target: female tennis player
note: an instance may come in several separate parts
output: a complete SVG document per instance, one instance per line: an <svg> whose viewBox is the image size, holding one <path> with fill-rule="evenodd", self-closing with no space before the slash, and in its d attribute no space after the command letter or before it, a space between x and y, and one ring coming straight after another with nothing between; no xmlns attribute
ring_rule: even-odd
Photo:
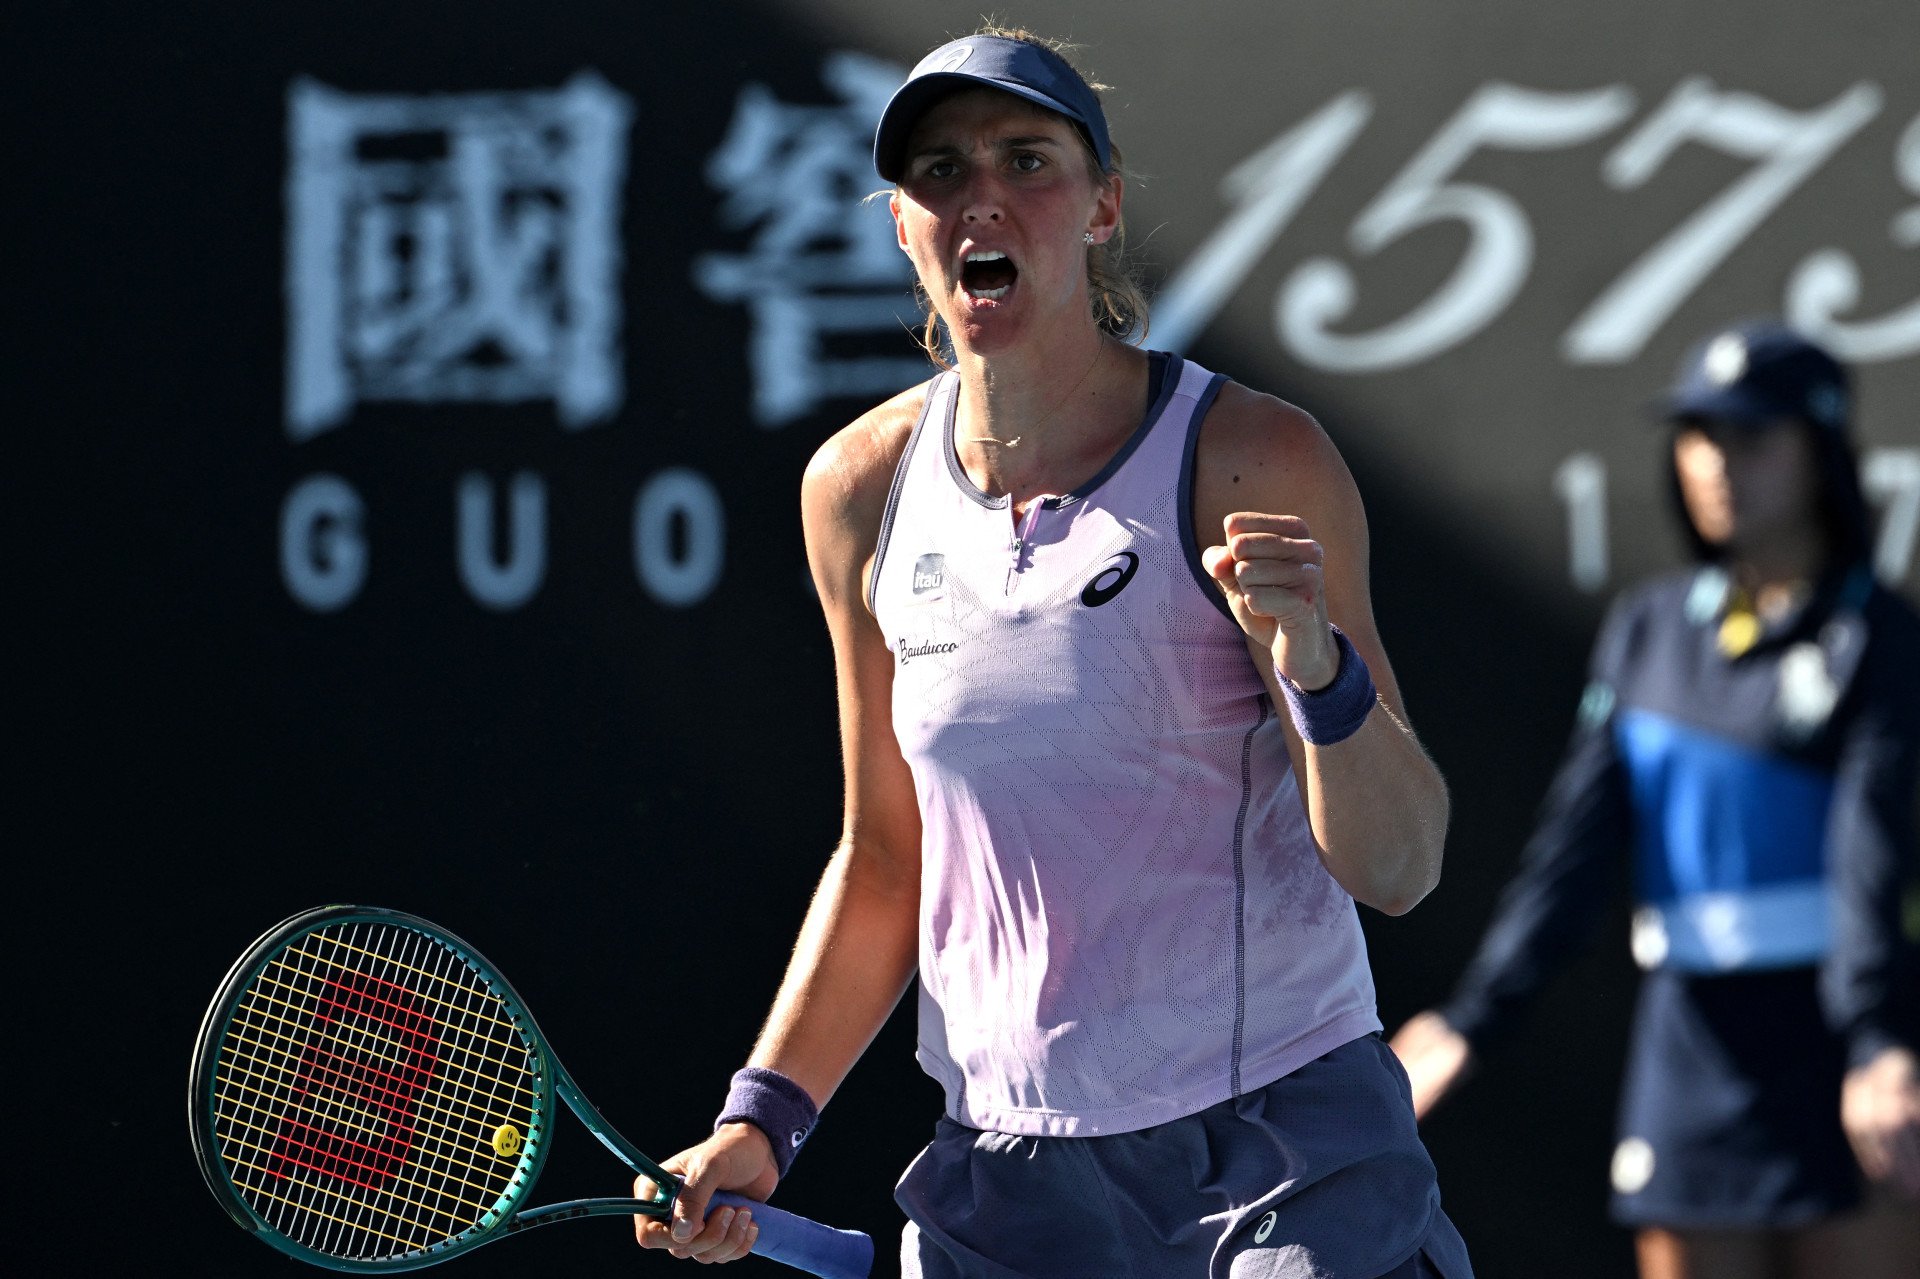
<svg viewBox="0 0 1920 1279"><path fill-rule="evenodd" d="M1920 770L1920 617L1873 579L1843 369L1827 352L1777 323L1749 323L1712 334L1691 353L1667 402L1676 507L1698 564L1630 591L1614 608L1597 641L1579 724L1522 863L1472 964L1446 1009L1421 1014L1395 1035L1423 1115L1463 1078L1476 1055L1501 1039L1605 903L1609 861L1632 847L1638 899L1631 945L1644 973L1634 1025L1613 1171L1613 1216L1633 1230L1643 1279L1885 1279L1912 1275L1920 1252L1920 955L1901 929L1901 889L1915 870L1914 790Z"/></svg>
<svg viewBox="0 0 1920 1279"><path fill-rule="evenodd" d="M901 1264L907 1276L1203 1276L1468 1277L1464 1245L1443 1212L1400 1068L1381 1037L1355 902L1398 915L1436 883L1449 805L1441 778L1409 728L1369 607L1366 520L1352 479L1324 431L1302 410L1125 339L1146 316L1119 268L1124 184L1098 96L1054 47L1023 32L991 30L939 47L915 68L879 122L874 159L930 311L927 345L946 371L862 416L819 450L802 485L808 554L836 654L846 787L844 833L813 902L775 1006L709 1140L667 1162L687 1180L673 1225L638 1223L641 1243L710 1262L743 1256L754 1239L750 1211L702 1216L714 1189L767 1196L836 1088L918 972L921 1063L945 1089L945 1113L896 1192L908 1219Z"/></svg>

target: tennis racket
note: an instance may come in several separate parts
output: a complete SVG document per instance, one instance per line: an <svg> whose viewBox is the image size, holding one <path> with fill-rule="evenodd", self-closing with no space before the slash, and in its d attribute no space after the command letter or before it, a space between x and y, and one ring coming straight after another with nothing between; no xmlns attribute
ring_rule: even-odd
<svg viewBox="0 0 1920 1279"><path fill-rule="evenodd" d="M190 1116L197 1161L212 1191L235 1221L286 1255L342 1271L400 1271L434 1264L510 1233L556 1221L603 1215L668 1216L682 1183L614 1131L562 1068L521 1000L497 970L466 943L423 919L381 908L331 905L294 916L260 938L232 967L206 1013L192 1062ZM654 1199L586 1199L527 1206L552 1141L559 1100L626 1165L658 1186ZM865 1279L874 1247L867 1235L835 1229L723 1192L712 1205L748 1206L760 1230L754 1252L828 1279Z"/></svg>

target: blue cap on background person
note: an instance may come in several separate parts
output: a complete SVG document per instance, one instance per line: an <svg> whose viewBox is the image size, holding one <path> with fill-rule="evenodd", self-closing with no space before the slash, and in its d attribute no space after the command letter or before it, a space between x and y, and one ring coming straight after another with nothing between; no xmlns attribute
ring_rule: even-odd
<svg viewBox="0 0 1920 1279"><path fill-rule="evenodd" d="M1707 419L1757 427L1784 418L1799 419L1826 430L1844 433L1849 425L1851 399L1846 371L1831 354L1798 333L1772 320L1749 321L1720 331L1699 342L1688 354L1660 408L1667 419Z"/></svg>
<svg viewBox="0 0 1920 1279"><path fill-rule="evenodd" d="M1698 422L1758 429L1777 424L1793 424L1806 431L1811 441L1828 572L1852 570L1871 559L1871 517L1860 483L1858 462L1851 437L1852 397L1848 371L1829 351L1776 320L1758 318L1717 330L1692 347L1678 369L1673 384L1656 405L1659 417L1679 429ZM1719 560L1725 549L1704 542L1685 510L1675 473L1670 494L1684 536L1697 560Z"/></svg>
<svg viewBox="0 0 1920 1279"><path fill-rule="evenodd" d="M918 118L939 99L959 89L984 86L1010 93L1064 116L1079 128L1103 171L1111 168L1111 148L1106 120L1097 96L1082 77L1058 54L1040 44L1006 36L978 35L954 40L932 51L915 66L883 111L874 139L874 166L884 180L897 183L904 171L908 139Z"/></svg>

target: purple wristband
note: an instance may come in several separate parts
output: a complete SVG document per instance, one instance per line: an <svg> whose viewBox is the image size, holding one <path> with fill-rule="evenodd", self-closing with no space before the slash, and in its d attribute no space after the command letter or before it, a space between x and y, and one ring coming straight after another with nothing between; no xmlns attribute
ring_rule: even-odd
<svg viewBox="0 0 1920 1279"><path fill-rule="evenodd" d="M1316 746L1328 746L1344 740L1358 730L1372 710L1377 700L1376 690L1365 662L1338 627L1332 629L1338 649L1339 665L1335 679L1323 688L1312 692L1302 690L1275 667L1279 685L1286 699L1292 720L1302 740Z"/></svg>
<svg viewBox="0 0 1920 1279"><path fill-rule="evenodd" d="M778 1172L783 1179L798 1152L818 1122L818 1111L811 1098L799 1084L775 1070L757 1067L746 1067L734 1073L725 1106L714 1124L715 1129L730 1122L748 1122L761 1129L768 1137Z"/></svg>

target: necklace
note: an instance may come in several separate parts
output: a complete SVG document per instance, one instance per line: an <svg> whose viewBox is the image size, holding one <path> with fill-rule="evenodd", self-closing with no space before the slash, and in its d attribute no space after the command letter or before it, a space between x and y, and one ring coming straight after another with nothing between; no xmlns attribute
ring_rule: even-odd
<svg viewBox="0 0 1920 1279"><path fill-rule="evenodd" d="M1094 368L1100 361L1106 348L1106 341L1102 339L1096 349L1093 359L1070 390L1036 423L1036 427L1045 425L1077 392L1084 385ZM966 437L966 442L997 444L1009 448L1017 447L1023 439L1024 434L1005 439L989 435Z"/></svg>

